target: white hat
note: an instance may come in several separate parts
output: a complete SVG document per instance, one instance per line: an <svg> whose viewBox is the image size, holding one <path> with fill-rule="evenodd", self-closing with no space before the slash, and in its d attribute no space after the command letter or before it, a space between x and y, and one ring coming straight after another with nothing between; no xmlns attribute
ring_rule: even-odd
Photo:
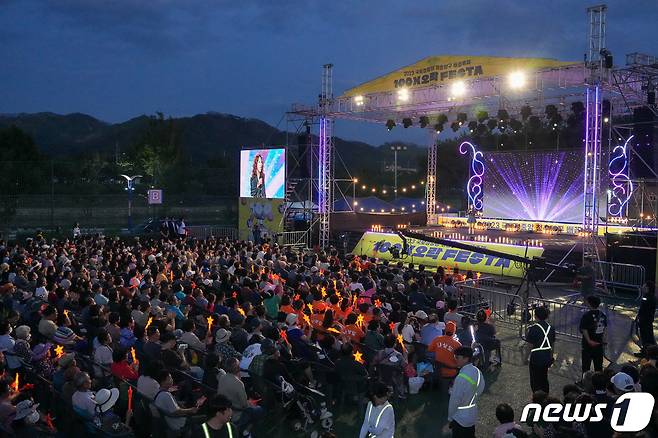
<svg viewBox="0 0 658 438"><path fill-rule="evenodd" d="M96 408L97 409L104 413L113 407L119 397L119 390L116 388L109 389L103 388L96 392L95 396Z"/></svg>
<svg viewBox="0 0 658 438"><path fill-rule="evenodd" d="M634 382L632 378L627 374L622 372L618 372L611 378L611 382L615 387L616 390L623 392L630 392L634 390Z"/></svg>
<svg viewBox="0 0 658 438"><path fill-rule="evenodd" d="M216 332L215 339L217 343L222 343L226 342L230 339L231 333L231 332L223 328L221 328Z"/></svg>
<svg viewBox="0 0 658 438"><path fill-rule="evenodd" d="M419 311L416 311L414 316L418 319L425 320L429 319L428 318L428 316L426 312L422 310L417 310Z"/></svg>
<svg viewBox="0 0 658 438"><path fill-rule="evenodd" d="M25 418L27 423L33 424L37 422L39 418L39 413L37 410L39 404L35 404L31 399L27 399L20 402L16 405L16 412L14 420L19 420Z"/></svg>
<svg viewBox="0 0 658 438"><path fill-rule="evenodd" d="M203 284L206 286L212 286L213 282L211 279L207 278L203 280Z"/></svg>
<svg viewBox="0 0 658 438"><path fill-rule="evenodd" d="M293 313L289 313L286 318L286 324L290 326L291 325L292 325L296 322L298 318L297 314Z"/></svg>

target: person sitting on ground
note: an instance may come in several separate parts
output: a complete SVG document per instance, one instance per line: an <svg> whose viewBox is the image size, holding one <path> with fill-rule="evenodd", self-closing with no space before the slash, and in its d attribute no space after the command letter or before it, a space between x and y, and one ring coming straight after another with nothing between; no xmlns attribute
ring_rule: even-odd
<svg viewBox="0 0 658 438"><path fill-rule="evenodd" d="M500 424L495 428L494 433L494 438L503 438L507 434L513 429L521 429L521 426L517 424L514 420L514 410L509 404L505 403L500 403L496 408L496 417Z"/></svg>
<svg viewBox="0 0 658 438"><path fill-rule="evenodd" d="M237 437L237 427L230 423L233 414L232 405L230 401L223 395L218 394L209 401L207 410L208 420L202 424L194 426L191 433L191 438L230 438Z"/></svg>

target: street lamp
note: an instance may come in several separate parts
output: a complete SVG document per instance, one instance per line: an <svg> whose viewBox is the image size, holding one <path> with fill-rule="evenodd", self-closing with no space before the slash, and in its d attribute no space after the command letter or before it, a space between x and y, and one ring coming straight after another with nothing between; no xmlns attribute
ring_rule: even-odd
<svg viewBox="0 0 658 438"><path fill-rule="evenodd" d="M130 176L124 174L120 174L126 181L127 185L126 190L128 194L128 230L131 231L132 227L132 219L131 215L132 205L132 194L134 190L134 185L137 179L142 177L142 175L138 175Z"/></svg>
<svg viewBox="0 0 658 438"><path fill-rule="evenodd" d="M397 161L397 155L398 151L402 151L407 150L407 146L390 146L390 148L394 153L394 187L395 199L397 199L397 191L398 187L397 178L397 172L398 168Z"/></svg>

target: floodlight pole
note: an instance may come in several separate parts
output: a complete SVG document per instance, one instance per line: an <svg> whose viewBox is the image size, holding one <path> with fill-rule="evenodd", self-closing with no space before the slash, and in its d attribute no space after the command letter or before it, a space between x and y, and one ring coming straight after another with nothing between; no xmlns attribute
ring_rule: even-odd
<svg viewBox="0 0 658 438"><path fill-rule="evenodd" d="M394 196L397 200L398 186L397 173L398 169L397 158L398 151L407 150L407 146L391 146L390 148L394 153Z"/></svg>

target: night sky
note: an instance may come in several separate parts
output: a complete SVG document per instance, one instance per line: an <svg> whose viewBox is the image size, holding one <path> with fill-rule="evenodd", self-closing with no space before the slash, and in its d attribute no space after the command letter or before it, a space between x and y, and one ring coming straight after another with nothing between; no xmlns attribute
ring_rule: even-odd
<svg viewBox="0 0 658 438"><path fill-rule="evenodd" d="M240 0L236 1L151 0L0 0L0 113L52 111L59 113L84 112L111 123L158 111L177 116L214 111L259 118L275 126L293 102L313 103L319 91L322 63L334 63L334 88L337 93L430 55L451 54L542 57L582 61L586 46L587 17L584 9L595 2L569 0L533 2L514 0L494 1L385 1ZM635 51L658 55L656 31L658 4L655 0L627 1L608 1L608 44L617 64L624 64L624 54ZM421 141L420 130L394 130L388 134L384 127L347 124L338 124L335 135L376 143L401 139ZM286 129L284 120L278 128Z"/></svg>

